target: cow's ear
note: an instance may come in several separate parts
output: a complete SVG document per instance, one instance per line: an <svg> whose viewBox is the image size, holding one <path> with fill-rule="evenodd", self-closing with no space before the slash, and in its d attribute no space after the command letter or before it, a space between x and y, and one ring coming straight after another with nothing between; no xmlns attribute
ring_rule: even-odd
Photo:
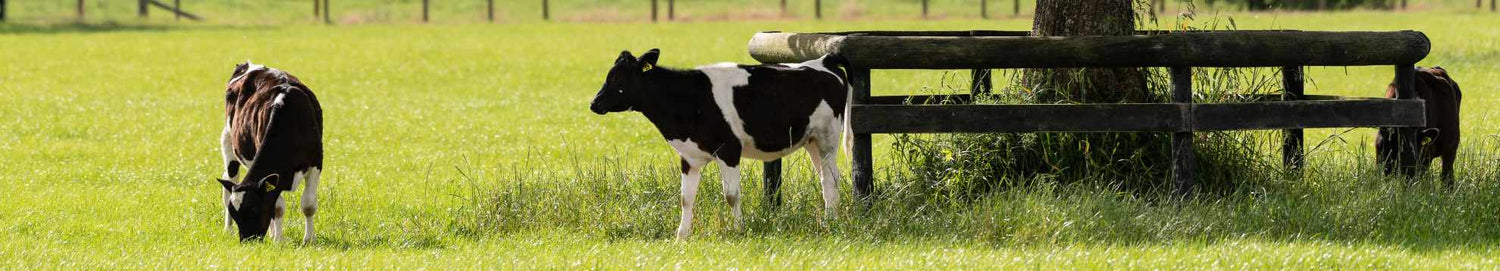
<svg viewBox="0 0 1500 271"><path fill-rule="evenodd" d="M262 178L259 182L259 187L262 191L269 192L274 191L278 188L275 184L279 182L280 177L279 174L272 174Z"/></svg>
<svg viewBox="0 0 1500 271"><path fill-rule="evenodd" d="M1439 128L1429 128L1421 131L1419 138L1423 138L1422 143L1426 144L1439 136L1441 132Z"/></svg>
<svg viewBox="0 0 1500 271"><path fill-rule="evenodd" d="M238 77L239 76L247 71L249 66L252 64L247 60L246 62L241 63L237 64L230 78Z"/></svg>
<svg viewBox="0 0 1500 271"><path fill-rule="evenodd" d="M226 191L232 191L236 184L233 182L228 180L222 179L216 179L223 187Z"/></svg>
<svg viewBox="0 0 1500 271"><path fill-rule="evenodd" d="M624 64L635 60L635 58L632 53L631 53L627 50L622 50L620 54L616 60L616 64Z"/></svg>
<svg viewBox="0 0 1500 271"><path fill-rule="evenodd" d="M642 63L643 67L655 66L660 53L659 49L654 48L641 55L639 61Z"/></svg>

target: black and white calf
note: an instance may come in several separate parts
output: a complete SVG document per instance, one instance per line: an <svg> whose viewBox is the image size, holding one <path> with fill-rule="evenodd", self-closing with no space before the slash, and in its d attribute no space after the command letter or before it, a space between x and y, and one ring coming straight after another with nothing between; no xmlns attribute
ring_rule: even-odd
<svg viewBox="0 0 1500 271"><path fill-rule="evenodd" d="M838 186L840 174L835 163L846 121L845 115L851 92L839 57L833 56L796 64L744 65L725 63L703 66L690 70L680 70L656 66L659 50L653 49L637 58L627 51L621 53L589 108L596 114L629 111L641 112L656 128L681 157L681 217L677 238L686 238L692 231L693 208L702 169L706 164L716 161L720 164L725 197L732 210L736 227L741 224L739 161L741 157L770 161L786 156L799 148L806 149L820 178L827 217L833 217L839 200Z"/></svg>
<svg viewBox="0 0 1500 271"><path fill-rule="evenodd" d="M225 228L237 225L241 241L268 235L275 240L281 239L285 201L280 197L283 192L295 190L298 185L304 185L301 206L305 219L304 243L314 239L313 217L317 209L317 190L322 164L322 120L321 107L313 93L294 76L279 70L247 62L236 67L227 86L225 105L225 125L221 137L225 173L219 181L224 189L224 203L226 207ZM234 182L241 164L249 170L241 183Z"/></svg>

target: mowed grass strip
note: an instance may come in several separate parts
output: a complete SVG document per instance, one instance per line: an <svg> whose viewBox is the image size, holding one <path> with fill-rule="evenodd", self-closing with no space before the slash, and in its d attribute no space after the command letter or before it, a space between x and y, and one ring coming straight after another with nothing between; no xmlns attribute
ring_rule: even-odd
<svg viewBox="0 0 1500 271"><path fill-rule="evenodd" d="M1300 179L1252 180L1245 191L1184 200L1118 192L1098 185L1043 185L999 191L968 202L922 191L923 182L891 182L900 166L883 164L876 187L885 193L872 210L859 211L846 200L843 219L822 221L813 176L802 153L792 156L782 210L763 210L757 162L746 168L747 228L730 229L715 170L709 170L700 197L696 239L683 244L667 239L676 222L677 160L645 119L634 115L595 116L585 108L618 50L661 48L663 65L685 68L719 61L752 62L743 47L750 34L764 30L809 31L879 29L1027 29L1030 21L696 23L692 24L516 24L442 26L378 26L198 27L28 31L0 33L0 162L0 183L7 187L0 210L0 265L15 267L421 267L733 267L1046 267L1143 268L1201 267L1494 268L1499 204L1496 111L1500 33L1478 26L1498 23L1496 17L1462 13L1235 14L1241 29L1421 30L1433 39L1433 53L1421 65L1447 67L1465 89L1465 147L1461 152L1458 188L1446 192L1427 180L1412 185L1379 176L1368 144L1373 129L1354 130L1311 152L1308 174ZM325 106L327 154L317 245L241 244L220 227L218 132L222 124L223 85L235 63L248 60L287 70L308 82ZM1389 67L1313 68L1308 94L1380 96L1390 79ZM941 71L877 71L876 92L896 95L943 84ZM1309 148L1343 129L1320 129L1309 132ZM888 137L877 137L877 160L891 162ZM290 215L287 236L299 236L301 217Z"/></svg>

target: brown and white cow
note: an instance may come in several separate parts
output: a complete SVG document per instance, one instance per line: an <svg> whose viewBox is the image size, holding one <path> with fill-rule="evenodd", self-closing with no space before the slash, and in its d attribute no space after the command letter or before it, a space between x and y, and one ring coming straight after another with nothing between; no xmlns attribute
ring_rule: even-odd
<svg viewBox="0 0 1500 271"><path fill-rule="evenodd" d="M1462 93L1458 85L1448 74L1446 70L1440 67L1426 68L1417 67L1414 79L1416 97L1425 100L1427 126L1422 128L1417 140L1418 148L1418 165L1416 170L1400 170L1408 177L1414 177L1424 171L1438 156L1443 159L1441 176L1446 184L1451 186L1454 180L1453 169L1460 140L1460 108ZM1399 145L1395 135L1396 128L1379 128L1376 140L1377 159L1384 169L1385 174L1395 174L1398 170L1396 151ZM1396 98L1396 87L1393 82L1388 88L1386 95L1389 98Z"/></svg>
<svg viewBox="0 0 1500 271"><path fill-rule="evenodd" d="M649 120L681 158L681 219L676 234L680 240L691 234L694 203L703 167L712 162L720 164L724 196L731 208L736 227L741 224L739 161L742 157L768 161L783 157L799 149L806 149L821 180L825 212L833 218L839 200L837 154L846 123L850 88L842 67L842 58L831 56L796 64L746 65L723 63L682 70L656 66L659 50L653 49L637 58L627 51L621 53L610 70L602 87L591 102L590 111L601 115L611 112L638 111Z"/></svg>
<svg viewBox="0 0 1500 271"><path fill-rule="evenodd" d="M281 194L303 185L301 208L305 218L304 242L310 242L314 239L313 218L317 209L317 189L323 160L322 137L323 132L321 107L312 91L295 77L283 71L246 62L236 67L227 86L225 105L225 125L221 137L225 173L219 181L224 188L225 228L237 224L241 241L270 235L270 239L281 241L284 210L286 206ZM248 171L242 182L234 182L240 165L244 165Z"/></svg>

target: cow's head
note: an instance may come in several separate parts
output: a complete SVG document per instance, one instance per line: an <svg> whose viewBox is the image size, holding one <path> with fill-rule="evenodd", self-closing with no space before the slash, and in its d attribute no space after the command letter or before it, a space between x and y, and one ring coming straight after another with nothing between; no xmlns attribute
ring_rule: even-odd
<svg viewBox="0 0 1500 271"><path fill-rule="evenodd" d="M1376 136L1375 143L1378 163L1382 166L1384 174L1392 174L1397 173L1399 157L1398 151L1401 147L1397 128L1379 128ZM1414 145L1407 147L1416 148L1416 153L1419 157L1413 157L1419 161L1429 160L1425 157L1420 157L1428 155L1430 149L1434 148L1434 143L1440 134L1441 130L1434 128L1421 129L1413 141Z"/></svg>
<svg viewBox="0 0 1500 271"><path fill-rule="evenodd" d="M254 93L257 87L257 77L268 70L265 66L259 65L247 61L236 65L233 71L230 79L227 84L225 97L226 107L226 116L233 116L233 110L244 104Z"/></svg>
<svg viewBox="0 0 1500 271"><path fill-rule="evenodd" d="M1420 99L1431 99L1434 91L1441 89L1450 92L1457 92L1451 88L1457 88L1448 77L1446 70L1441 67L1425 68L1415 66L1414 87L1413 93ZM1377 155L1377 160L1386 174L1395 174L1399 166L1399 151L1402 147L1398 136L1399 128L1379 128L1376 137L1375 144ZM1437 154L1432 151L1436 148L1435 143L1442 133L1441 129L1431 127L1437 124L1430 117L1428 123L1429 127L1421 128L1414 138L1410 140L1408 148L1415 148L1417 162L1421 163L1432 159ZM1395 98L1397 90L1394 82L1387 87L1387 98ZM1427 106L1433 106L1430 102Z"/></svg>
<svg viewBox="0 0 1500 271"><path fill-rule="evenodd" d="M281 177L277 174L272 174L258 180L247 178L244 182L237 184L230 180L218 179L218 181L231 196L225 204L230 216L237 226L241 241L251 240L265 236L276 209L276 205L283 190L278 189L277 184Z"/></svg>
<svg viewBox="0 0 1500 271"><path fill-rule="evenodd" d="M622 51L607 75L605 82L591 103L590 110L597 114L605 114L611 112L621 112L631 110L641 100L644 77L645 72L654 68L659 54L659 49L652 49L637 58L628 51Z"/></svg>

